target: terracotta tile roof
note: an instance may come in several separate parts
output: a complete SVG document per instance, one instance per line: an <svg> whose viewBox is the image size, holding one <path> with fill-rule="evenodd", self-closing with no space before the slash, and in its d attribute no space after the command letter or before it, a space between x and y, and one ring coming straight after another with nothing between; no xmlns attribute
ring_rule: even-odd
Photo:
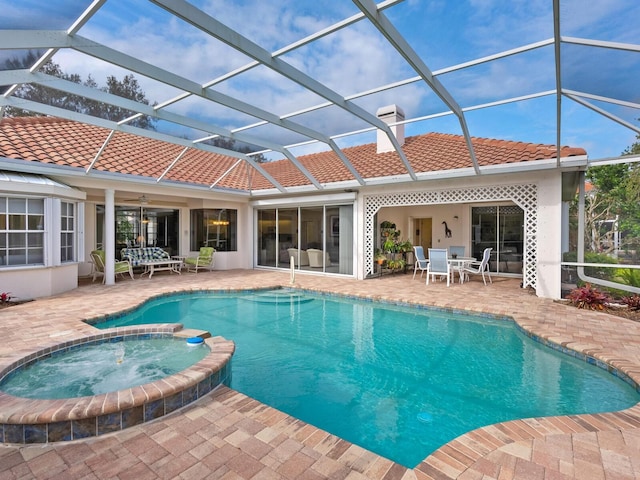
<svg viewBox="0 0 640 480"><path fill-rule="evenodd" d="M0 157L76 167L86 169L91 163L109 135L110 130L86 124L49 117L4 118L0 122ZM116 131L93 168L97 170L158 178L184 150L182 146ZM263 175L245 162L241 162L229 173L222 178L238 159L190 148L163 178L174 181L210 185L217 181L217 186L233 189L258 190L274 188ZM463 136L435 133L406 138L403 150L415 172L420 173L473 167ZM527 162L556 158L556 146L480 138L473 138L472 142L480 166ZM363 179L406 174L406 170L396 152L377 154L375 143L342 149L344 153ZM321 184L353 180L353 176L334 152L328 151L299 157L299 161ZM261 164L266 171L285 187L310 185L310 181L287 159ZM561 147L561 157L587 155L582 148Z"/></svg>
<svg viewBox="0 0 640 480"><path fill-rule="evenodd" d="M472 162L463 136L437 133L430 133L423 135L406 138L403 150L410 164L416 173L421 173L453 169L472 168ZM480 138L472 138L472 142L479 165L484 166L528 162L556 158L556 146ZM371 178L406 174L407 172L396 152L376 154L376 143L342 149L362 178ZM332 151L299 157L299 161L321 182L348 180L353 178L351 174ZM270 162L264 169L277 176L283 171L287 171L293 168L288 161ZM561 147L561 157L586 155L586 150L579 148Z"/></svg>

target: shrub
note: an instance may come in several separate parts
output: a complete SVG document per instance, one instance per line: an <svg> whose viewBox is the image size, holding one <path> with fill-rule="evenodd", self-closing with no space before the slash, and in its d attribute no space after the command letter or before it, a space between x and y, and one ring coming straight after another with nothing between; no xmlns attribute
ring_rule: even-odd
<svg viewBox="0 0 640 480"><path fill-rule="evenodd" d="M640 287L640 269L622 268L616 270L615 278L620 280L621 283L632 286L636 287Z"/></svg>
<svg viewBox="0 0 640 480"><path fill-rule="evenodd" d="M0 294L0 304L4 304L9 303L12 298L10 293L8 292L4 292Z"/></svg>
<svg viewBox="0 0 640 480"><path fill-rule="evenodd" d="M640 295L636 294L634 295L621 298L621 302L627 306L629 310L638 311L640 310Z"/></svg>
<svg viewBox="0 0 640 480"><path fill-rule="evenodd" d="M590 266L584 268L584 272L588 276L611 281L616 273L614 268L604 267L596 267ZM608 255L599 253L589 252L584 252L584 263L600 263L615 264L619 263L617 259ZM567 262L577 262L577 252L573 251L571 252L565 252L563 255L563 260Z"/></svg>
<svg viewBox="0 0 640 480"><path fill-rule="evenodd" d="M602 310L609 301L609 296L588 284L585 285L572 290L567 298L571 301L572 304L579 308L593 310Z"/></svg>

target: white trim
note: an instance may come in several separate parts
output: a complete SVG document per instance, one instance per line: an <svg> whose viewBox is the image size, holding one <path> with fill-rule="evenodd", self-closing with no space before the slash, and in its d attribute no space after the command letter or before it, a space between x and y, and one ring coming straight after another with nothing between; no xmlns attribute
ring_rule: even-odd
<svg viewBox="0 0 640 480"><path fill-rule="evenodd" d="M322 205L346 202L353 202L356 198L356 192L345 192L343 193L321 195L315 195L311 197L295 197L289 198L267 199L256 200L249 203L252 208L257 208L294 205L298 206L317 205Z"/></svg>

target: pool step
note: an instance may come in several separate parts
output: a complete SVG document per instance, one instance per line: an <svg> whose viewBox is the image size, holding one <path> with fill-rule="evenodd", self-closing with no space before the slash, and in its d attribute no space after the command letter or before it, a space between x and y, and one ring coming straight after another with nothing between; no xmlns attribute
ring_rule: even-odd
<svg viewBox="0 0 640 480"><path fill-rule="evenodd" d="M199 337L203 339L209 338L211 337L211 333L207 331L195 329L184 329L174 332L174 337L185 338Z"/></svg>
<svg viewBox="0 0 640 480"><path fill-rule="evenodd" d="M299 292L284 290L286 291L276 291L260 292L243 297L243 300L255 303L275 305L276 304L288 304L293 303L298 304L307 303L313 301L314 299Z"/></svg>

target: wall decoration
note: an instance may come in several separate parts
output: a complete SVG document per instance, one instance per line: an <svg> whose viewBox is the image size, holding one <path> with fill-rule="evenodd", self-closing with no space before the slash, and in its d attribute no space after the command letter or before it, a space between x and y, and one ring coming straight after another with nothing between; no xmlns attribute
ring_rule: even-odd
<svg viewBox="0 0 640 480"><path fill-rule="evenodd" d="M445 237L449 238L452 236L452 232L451 229L449 229L447 224L446 221L443 221L442 223L445 227Z"/></svg>
<svg viewBox="0 0 640 480"><path fill-rule="evenodd" d="M331 236L336 237L340 236L339 235L339 216L330 216L330 226Z"/></svg>

